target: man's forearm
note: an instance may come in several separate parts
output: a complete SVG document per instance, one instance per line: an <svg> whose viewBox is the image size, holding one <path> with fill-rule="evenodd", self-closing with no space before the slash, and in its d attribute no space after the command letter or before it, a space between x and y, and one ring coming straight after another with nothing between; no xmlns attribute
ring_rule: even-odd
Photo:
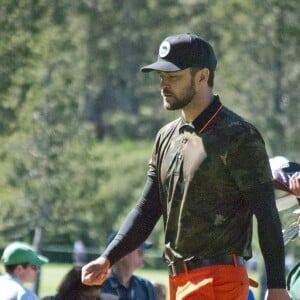
<svg viewBox="0 0 300 300"><path fill-rule="evenodd" d="M279 216L276 206L274 196L274 192L272 184L266 183L246 192L245 196L249 203L251 209L256 217L258 226L258 235L261 251L264 258L267 276L267 282L268 288L286 288L285 275L285 260L284 247Z"/></svg>

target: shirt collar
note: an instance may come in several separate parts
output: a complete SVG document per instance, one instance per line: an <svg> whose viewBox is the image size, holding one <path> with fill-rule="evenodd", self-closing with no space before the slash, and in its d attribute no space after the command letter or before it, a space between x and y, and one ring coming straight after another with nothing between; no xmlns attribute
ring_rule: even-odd
<svg viewBox="0 0 300 300"><path fill-rule="evenodd" d="M192 123L187 123L183 116L181 118L180 132L187 130L188 131L194 131L198 132L209 122L222 106L222 104L219 98L219 96L215 95L211 104L202 112L199 115Z"/></svg>
<svg viewBox="0 0 300 300"><path fill-rule="evenodd" d="M19 283L20 284L22 284L21 280L18 278L8 273L5 273L3 276L10 280L12 280Z"/></svg>
<svg viewBox="0 0 300 300"><path fill-rule="evenodd" d="M123 287L122 283L120 282L119 277L115 272L111 270L111 272L110 272L108 277L107 280L109 280L112 287L116 289L117 288L121 286ZM127 289L129 289L130 288L135 277L133 274L130 279L130 283Z"/></svg>

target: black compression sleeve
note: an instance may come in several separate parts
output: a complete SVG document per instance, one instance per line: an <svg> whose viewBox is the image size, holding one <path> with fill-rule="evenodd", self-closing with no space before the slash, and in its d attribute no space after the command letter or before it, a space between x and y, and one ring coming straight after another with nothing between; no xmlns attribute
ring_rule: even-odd
<svg viewBox="0 0 300 300"><path fill-rule="evenodd" d="M280 219L276 207L273 186L272 184L263 184L255 188L244 193L244 194L254 215L256 216L258 229L258 235L260 247L264 258L267 276L267 284L268 288L286 288L285 273L285 260L284 247L282 235Z"/></svg>
<svg viewBox="0 0 300 300"><path fill-rule="evenodd" d="M136 206L128 215L119 230L117 235L101 256L107 257L112 265L121 258L135 249L139 247L142 242L147 239L161 215L161 205L159 195L158 183L154 178L148 177L142 194Z"/></svg>

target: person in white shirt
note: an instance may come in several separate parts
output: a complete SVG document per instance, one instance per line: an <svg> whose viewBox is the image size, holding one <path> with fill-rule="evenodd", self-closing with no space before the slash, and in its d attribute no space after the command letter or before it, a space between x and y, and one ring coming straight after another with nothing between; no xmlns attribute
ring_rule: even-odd
<svg viewBox="0 0 300 300"><path fill-rule="evenodd" d="M0 276L0 300L37 300L38 298L36 294L31 290L23 285L27 282L33 283L35 280L41 266L49 261L47 257L40 255L34 251L32 247L26 243L20 242L13 242L6 247L2 255L1 261L3 262L5 270L5 274Z"/></svg>

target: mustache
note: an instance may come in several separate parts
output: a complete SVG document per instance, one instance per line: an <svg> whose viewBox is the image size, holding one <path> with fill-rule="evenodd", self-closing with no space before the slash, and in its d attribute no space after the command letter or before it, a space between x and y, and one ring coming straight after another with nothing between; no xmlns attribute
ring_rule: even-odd
<svg viewBox="0 0 300 300"><path fill-rule="evenodd" d="M164 96L172 96L173 94L171 90L167 88L163 88L162 90L161 88L161 95Z"/></svg>

